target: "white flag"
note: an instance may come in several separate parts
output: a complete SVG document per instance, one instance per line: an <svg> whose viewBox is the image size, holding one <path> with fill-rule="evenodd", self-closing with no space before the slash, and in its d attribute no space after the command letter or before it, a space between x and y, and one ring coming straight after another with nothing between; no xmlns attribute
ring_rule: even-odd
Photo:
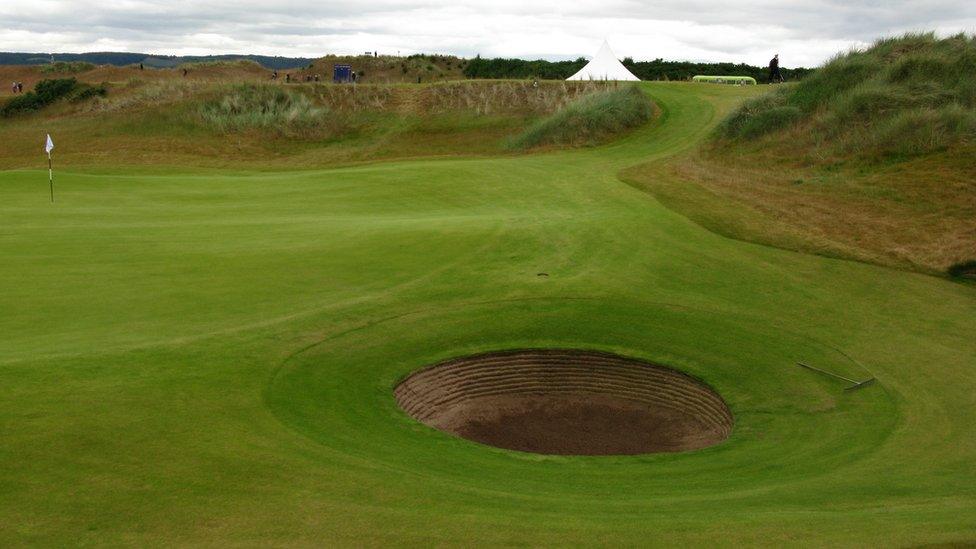
<svg viewBox="0 0 976 549"><path fill-rule="evenodd" d="M50 135L48 134L47 136L45 150L49 156L54 147L54 144L52 139Z"/></svg>

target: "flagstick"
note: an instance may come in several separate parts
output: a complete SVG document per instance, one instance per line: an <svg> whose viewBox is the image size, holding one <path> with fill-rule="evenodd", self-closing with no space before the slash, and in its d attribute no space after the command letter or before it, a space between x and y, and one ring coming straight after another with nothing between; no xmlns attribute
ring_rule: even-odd
<svg viewBox="0 0 976 549"><path fill-rule="evenodd" d="M52 160L50 152L48 152L49 160L49 183L50 187L51 203L54 203L53 180L53 167Z"/></svg>

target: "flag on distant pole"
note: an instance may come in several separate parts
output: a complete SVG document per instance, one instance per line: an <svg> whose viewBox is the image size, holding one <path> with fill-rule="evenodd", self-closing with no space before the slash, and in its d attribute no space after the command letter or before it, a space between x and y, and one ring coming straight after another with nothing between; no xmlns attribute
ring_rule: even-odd
<svg viewBox="0 0 976 549"><path fill-rule="evenodd" d="M50 135L48 133L47 136L45 150L48 156L49 162L49 179L51 202L54 203L53 180L53 167L51 153L54 147L53 141Z"/></svg>

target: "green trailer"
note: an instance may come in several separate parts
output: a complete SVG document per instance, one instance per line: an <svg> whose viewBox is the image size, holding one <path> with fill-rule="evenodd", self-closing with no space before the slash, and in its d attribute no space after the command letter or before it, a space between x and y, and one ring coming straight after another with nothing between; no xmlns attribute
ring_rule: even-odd
<svg viewBox="0 0 976 549"><path fill-rule="evenodd" d="M724 84L747 85L757 85L755 78L746 76L708 76L698 75L693 77L693 82L700 82Z"/></svg>

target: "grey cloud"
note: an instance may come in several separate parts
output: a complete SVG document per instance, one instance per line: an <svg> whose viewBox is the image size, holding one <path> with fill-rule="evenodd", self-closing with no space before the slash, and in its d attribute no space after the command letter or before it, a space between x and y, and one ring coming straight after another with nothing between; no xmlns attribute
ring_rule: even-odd
<svg viewBox="0 0 976 549"><path fill-rule="evenodd" d="M879 36L907 30L937 29L976 29L976 11L971 0L841 0L745 1L667 0L652 2L635 0L573 1L460 0L456 2L435 2L430 0L322 1L300 0L282 4L251 0L241 1L218 0L189 2L150 0L68 0L37 3L26 0L4 0L0 7L0 33L30 33L32 50L82 49L105 38L130 50L182 50L190 36L214 35L257 52L315 56L340 48L359 52L366 43L408 51L424 50L467 55L512 51L505 39L525 44L524 57L575 58L582 37L590 41L619 32L638 33L647 28L649 51L662 48L650 29L676 28L669 39L684 45L687 50L724 58L741 58L772 47L792 48L807 60L822 60L830 46L868 42ZM531 37L553 31L555 38L541 45ZM689 24L699 30L689 35L678 35ZM807 51L816 43L831 44L815 51ZM8 44L5 48L23 50L25 46Z"/></svg>
<svg viewBox="0 0 976 549"><path fill-rule="evenodd" d="M945 24L976 17L976 8L972 2L955 0L865 1L812 0L753 2L731 2L721 3L699 0L688 0L679 2L649 3L634 1L622 2L616 12L639 18L693 21L702 24L722 24L751 27L783 27L796 37L817 37L838 39L869 40L892 31L910 28L933 28Z"/></svg>

